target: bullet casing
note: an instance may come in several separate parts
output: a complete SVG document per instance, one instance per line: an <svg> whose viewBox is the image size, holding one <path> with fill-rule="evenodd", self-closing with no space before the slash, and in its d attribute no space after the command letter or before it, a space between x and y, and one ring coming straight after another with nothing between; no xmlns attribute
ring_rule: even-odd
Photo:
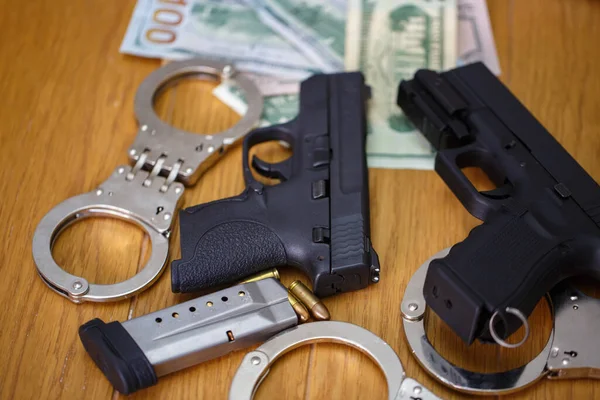
<svg viewBox="0 0 600 400"><path fill-rule="evenodd" d="M250 276L239 282L238 284L253 282L269 278L273 278L279 280L280 280L280 276L278 271L275 267L270 269L266 270L256 274Z"/></svg>
<svg viewBox="0 0 600 400"><path fill-rule="evenodd" d="M329 311L327 308L316 295L314 295L310 289L300 281L296 280L290 285L288 289L291 294L304 304L311 314L316 320L330 320L330 315Z"/></svg>
<svg viewBox="0 0 600 400"><path fill-rule="evenodd" d="M309 312L302 302L301 302L292 294L288 291L288 299L292 307L298 316L300 322L307 322L310 318L310 314Z"/></svg>

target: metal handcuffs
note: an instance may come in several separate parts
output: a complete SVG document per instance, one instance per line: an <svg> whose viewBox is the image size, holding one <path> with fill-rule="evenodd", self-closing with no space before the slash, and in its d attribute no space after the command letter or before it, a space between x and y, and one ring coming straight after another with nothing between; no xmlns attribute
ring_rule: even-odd
<svg viewBox="0 0 600 400"><path fill-rule="evenodd" d="M260 384L268 372L271 365L284 354L300 346L312 343L323 342L330 342L348 345L366 354L380 367L387 381L389 400L413 399L432 400L439 399L435 395L417 381L410 378L406 378L403 367L396 353L386 342L371 332L359 326L350 323L335 321L323 321L303 324L278 334L244 357L231 383L229 394L229 400L251 400Z"/></svg>
<svg viewBox="0 0 600 400"><path fill-rule="evenodd" d="M175 213L180 203L185 185L193 185L204 171L232 144L249 132L258 123L263 107L263 98L255 84L247 78L236 73L231 65L202 59L193 59L170 63L150 74L139 87L135 98L134 109L139 125L139 130L135 140L129 151L129 158L133 166L119 166L109 178L93 191L67 199L47 213L36 228L32 243L33 256L39 275L51 289L77 303L88 301L104 302L124 299L142 291L158 279L166 264L169 247L169 236ZM85 218L103 216L122 219L134 223L146 232L151 239L152 251L149 261L138 274L122 282L108 285L92 284L83 278L69 274L58 266L52 256L52 246L61 232L71 224ZM209 135L199 135L181 130L165 123L155 114L153 106L155 95L171 81L191 74L209 80L232 79L245 93L249 109L236 125L220 133Z"/></svg>
<svg viewBox="0 0 600 400"><path fill-rule="evenodd" d="M422 292L428 268L431 261L445 256L450 249L446 249L437 253L423 264L412 277L407 286L401 306L404 328L407 340L414 356L425 370L438 380L452 389L473 394L508 394L525 388L546 376L551 379L588 378L600 378L600 348L597 344L597 336L600 331L600 300L586 295L566 283L562 283L551 290L546 297L554 318L553 329L543 350L527 364L507 371L495 373L477 373L455 366L440 355L431 344L426 334L424 321L426 313L426 303Z"/></svg>

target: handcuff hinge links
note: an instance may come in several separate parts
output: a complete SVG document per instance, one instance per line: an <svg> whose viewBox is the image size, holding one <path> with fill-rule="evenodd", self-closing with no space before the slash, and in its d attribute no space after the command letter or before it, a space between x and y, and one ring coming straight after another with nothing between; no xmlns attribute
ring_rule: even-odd
<svg viewBox="0 0 600 400"><path fill-rule="evenodd" d="M151 150L146 148L139 156L136 156L137 160L131 170L126 177L126 181L132 181L137 174L146 167L146 168L151 167L150 172L144 180L142 184L145 187L150 187L154 179L162 174L165 175L163 171L169 171L169 172L164 182L161 186L159 190L162 194L168 190L172 183L176 181L182 165L184 161L182 159L178 159L170 168L164 167L167 159L167 154L162 154L153 162L150 161L148 155Z"/></svg>

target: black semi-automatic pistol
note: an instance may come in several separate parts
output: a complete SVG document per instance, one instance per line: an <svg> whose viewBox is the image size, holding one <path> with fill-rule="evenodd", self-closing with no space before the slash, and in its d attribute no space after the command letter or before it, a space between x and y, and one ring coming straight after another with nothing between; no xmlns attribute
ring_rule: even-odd
<svg viewBox="0 0 600 400"><path fill-rule="evenodd" d="M379 280L379 261L370 241L368 176L365 151L366 131L366 103L370 93L360 72L312 76L301 84L299 115L288 123L253 130L245 138L243 144L243 170L246 188L240 195L188 208L180 212L180 225L182 258L172 262L172 292L192 292L236 281L271 267L288 265L302 269L312 281L313 289L319 297L360 289ZM254 155L251 165L260 175L281 180L276 186L265 185L254 179L249 162L249 151L254 145L271 140L285 141L292 148L293 156L284 161L270 165Z"/></svg>
<svg viewBox="0 0 600 400"><path fill-rule="evenodd" d="M453 246L447 256L430 263L424 287L424 295L427 305L469 345L476 337L485 342L492 341L494 332L502 341L522 325L521 319L530 314L538 301L559 281L574 275L600 276L600 187L551 135L483 64L477 63L439 74L429 70L419 70L413 80L400 82L397 102L407 116L438 151L435 161L435 170L472 215L483 221L482 225L475 227L465 240ZM497 187L493 190L479 192L460 169L471 166L480 167Z"/></svg>

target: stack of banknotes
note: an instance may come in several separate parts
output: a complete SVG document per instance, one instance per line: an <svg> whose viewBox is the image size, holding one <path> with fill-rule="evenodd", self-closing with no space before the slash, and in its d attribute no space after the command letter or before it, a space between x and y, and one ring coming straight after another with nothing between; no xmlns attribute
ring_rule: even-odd
<svg viewBox="0 0 600 400"><path fill-rule="evenodd" d="M497 75L500 71L486 3L482 0L138 0L120 51L137 56L170 59L200 57L232 63L236 70L247 75L256 82L265 97L265 105L261 125L268 125L285 122L295 117L298 111L299 82L314 73L361 70L373 92L369 107L369 120L367 150L369 167L431 169L433 165L432 147L414 129L395 104L397 86L401 79L409 78L420 68L444 70L466 63L482 61ZM242 92L229 82L222 82L214 91L215 96L241 114L245 113L246 105Z"/></svg>

